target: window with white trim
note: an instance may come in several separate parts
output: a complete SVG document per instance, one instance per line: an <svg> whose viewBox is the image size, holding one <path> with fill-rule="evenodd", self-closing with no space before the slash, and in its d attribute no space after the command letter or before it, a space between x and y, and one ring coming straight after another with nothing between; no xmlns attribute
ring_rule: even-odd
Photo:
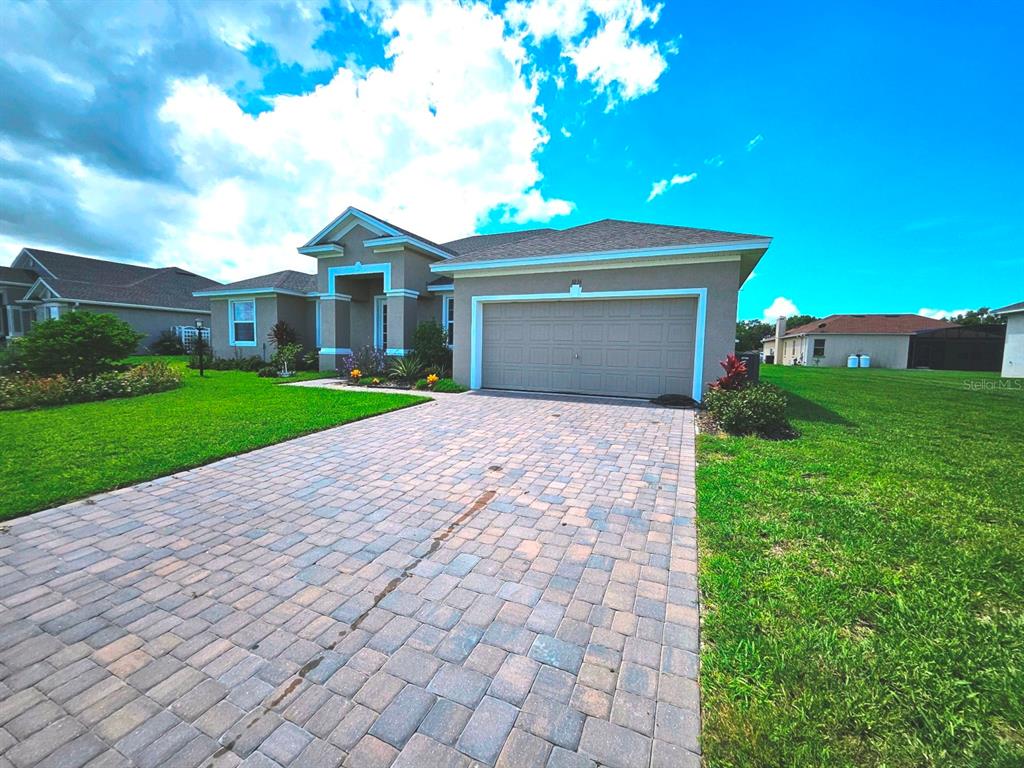
<svg viewBox="0 0 1024 768"><path fill-rule="evenodd" d="M818 338L813 340L813 357L821 357L825 356L825 347L826 339L822 338Z"/></svg>
<svg viewBox="0 0 1024 768"><path fill-rule="evenodd" d="M442 327L444 328L446 336L446 342L449 347L453 346L454 332L454 295L444 295L442 298Z"/></svg>
<svg viewBox="0 0 1024 768"><path fill-rule="evenodd" d="M255 299L235 300L229 302L229 311L230 343L235 346L256 346L256 324Z"/></svg>

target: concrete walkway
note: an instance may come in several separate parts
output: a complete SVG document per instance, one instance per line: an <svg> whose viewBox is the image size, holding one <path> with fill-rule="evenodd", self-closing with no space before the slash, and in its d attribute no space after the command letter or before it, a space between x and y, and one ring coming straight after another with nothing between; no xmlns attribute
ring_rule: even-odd
<svg viewBox="0 0 1024 768"><path fill-rule="evenodd" d="M465 394L359 422L16 520L0 538L0 767L317 766L589 766L681 768L698 765L697 609L693 413L611 401Z"/></svg>

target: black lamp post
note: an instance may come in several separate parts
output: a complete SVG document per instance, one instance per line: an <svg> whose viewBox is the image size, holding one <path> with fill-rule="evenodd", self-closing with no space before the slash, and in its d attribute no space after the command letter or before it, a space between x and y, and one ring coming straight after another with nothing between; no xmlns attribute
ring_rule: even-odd
<svg viewBox="0 0 1024 768"><path fill-rule="evenodd" d="M200 319L196 319L195 326L197 330L196 349L198 355L199 371L199 376L204 377L203 335L202 337L203 325L203 321Z"/></svg>

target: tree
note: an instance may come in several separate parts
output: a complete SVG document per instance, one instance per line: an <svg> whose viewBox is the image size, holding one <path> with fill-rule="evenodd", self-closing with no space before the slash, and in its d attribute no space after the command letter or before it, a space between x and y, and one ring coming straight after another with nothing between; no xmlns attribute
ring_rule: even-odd
<svg viewBox="0 0 1024 768"><path fill-rule="evenodd" d="M751 351L761 349L763 339L773 333L774 328L772 324L757 320L737 321L736 332L736 350L740 352Z"/></svg>
<svg viewBox="0 0 1024 768"><path fill-rule="evenodd" d="M118 362L134 352L138 344L145 336L114 315L75 311L54 319L34 324L25 336L19 347L22 362L29 371L38 375L64 374L75 377L87 377L113 369Z"/></svg>
<svg viewBox="0 0 1024 768"><path fill-rule="evenodd" d="M786 329L788 330L810 323L814 322L821 319L812 315L794 315L787 318L786 323Z"/></svg>
<svg viewBox="0 0 1024 768"><path fill-rule="evenodd" d="M982 307L976 310L971 310L953 317L952 322L960 325L969 326L975 326L985 324L1007 324L1007 317L1004 315L997 315L992 313L990 308L986 307Z"/></svg>

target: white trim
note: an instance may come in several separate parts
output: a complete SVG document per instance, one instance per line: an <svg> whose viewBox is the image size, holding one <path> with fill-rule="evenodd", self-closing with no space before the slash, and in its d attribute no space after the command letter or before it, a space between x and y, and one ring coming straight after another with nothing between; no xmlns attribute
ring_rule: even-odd
<svg viewBox="0 0 1024 768"><path fill-rule="evenodd" d="M344 255L344 247L333 243L329 244L312 246L302 246L297 249L300 254L312 256L319 258L324 257L340 257Z"/></svg>
<svg viewBox="0 0 1024 768"><path fill-rule="evenodd" d="M418 291L400 288L393 288L385 292L387 296L401 296L411 298L419 298L420 295Z"/></svg>
<svg viewBox="0 0 1024 768"><path fill-rule="evenodd" d="M240 288L236 289L194 291L192 295L198 297L244 296L262 294L281 294L306 298L317 294L277 288Z"/></svg>
<svg viewBox="0 0 1024 768"><path fill-rule="evenodd" d="M349 206L326 227L301 247L299 250L313 246L324 236L333 229L348 216L353 216L370 229L375 230L380 234L400 235L401 233L392 227L359 210ZM351 227L338 235L341 236L350 231Z"/></svg>
<svg viewBox="0 0 1024 768"><path fill-rule="evenodd" d="M59 303L74 304L74 305L83 304L97 306L107 306L159 311L167 311L185 313L211 314L211 310L191 308L169 307L136 304L105 301L97 301L58 297L52 300Z"/></svg>
<svg viewBox="0 0 1024 768"><path fill-rule="evenodd" d="M319 349L319 355L348 355L352 354L352 350L349 348L333 348L323 347Z"/></svg>
<svg viewBox="0 0 1024 768"><path fill-rule="evenodd" d="M742 255L735 253L725 253L713 252L708 254L682 255L663 257L643 257L601 261L584 261L576 263L543 264L534 266L504 267L496 263L494 267L476 270L470 269L451 275L455 280L472 277L492 277L529 274L561 273L581 271L610 270L650 267L661 267L682 265L687 266L699 264L742 262Z"/></svg>
<svg viewBox="0 0 1024 768"><path fill-rule="evenodd" d="M332 293L321 293L312 295L315 298L317 298L322 301L340 301L351 302L352 298L349 294Z"/></svg>
<svg viewBox="0 0 1024 768"><path fill-rule="evenodd" d="M370 248L382 247L396 245L409 245L417 249L438 257L444 259L451 259L452 255L415 237L403 234L398 236L374 238L362 241L364 246Z"/></svg>
<svg viewBox="0 0 1024 768"><path fill-rule="evenodd" d="M228 318L229 346L242 347L255 347L258 345L257 338L257 303L255 298L249 299L234 299L228 301ZM250 302L253 304L253 317L252 321L253 329L253 341L237 341L235 338L235 322L233 318L233 305ZM240 322L250 322L248 321L237 321Z"/></svg>
<svg viewBox="0 0 1024 768"><path fill-rule="evenodd" d="M0 285L10 286L27 287L31 287L34 283L24 283L20 282L8 281L0 279Z"/></svg>
<svg viewBox="0 0 1024 768"><path fill-rule="evenodd" d="M52 278L57 279L57 276L42 263L38 258L34 256L29 249L23 248L19 253L19 257L23 254L25 255L39 266ZM16 257L15 261L17 261Z"/></svg>
<svg viewBox="0 0 1024 768"><path fill-rule="evenodd" d="M336 277L343 276L377 274L383 274L383 289L385 294L392 289L391 284L391 266L390 262L364 264L358 261L352 265L328 268L328 290L333 290Z"/></svg>
<svg viewBox="0 0 1024 768"><path fill-rule="evenodd" d="M384 353L388 356L397 356L402 357L412 351L407 349L401 348L387 348Z"/></svg>
<svg viewBox="0 0 1024 768"><path fill-rule="evenodd" d="M598 262L622 259L651 258L652 257L767 249L771 242L771 238L696 245L681 245L652 248L557 254L553 255L507 259L486 260L453 264L445 263L438 263L431 265L431 271L446 273L462 272L470 270L483 270L571 263L576 262Z"/></svg>
<svg viewBox="0 0 1024 768"><path fill-rule="evenodd" d="M377 295L373 297L373 344L375 349L380 349L384 348L385 320L383 316L383 310L387 305L387 295Z"/></svg>
<svg viewBox="0 0 1024 768"><path fill-rule="evenodd" d="M550 293L480 296L472 296L470 338L470 388L476 390L481 389L482 379L483 326L483 309L485 304L491 303L571 300L575 301L586 300L690 297L696 297L698 302L695 335L695 345L692 392L693 399L699 402L702 398L703 386L703 366L707 303L707 288L679 288L668 289L609 291L599 291L575 294L569 293Z"/></svg>
<svg viewBox="0 0 1024 768"><path fill-rule="evenodd" d="M34 282L21 300L27 300L30 295L34 292L39 285L43 285L52 294L51 298L64 298L46 282L44 278L40 277Z"/></svg>
<svg viewBox="0 0 1024 768"><path fill-rule="evenodd" d="M428 286L428 292L450 292L454 291L454 283L450 284L445 284L434 286Z"/></svg>
<svg viewBox="0 0 1024 768"><path fill-rule="evenodd" d="M321 348L321 302L317 301L315 304L315 344L317 348Z"/></svg>
<svg viewBox="0 0 1024 768"><path fill-rule="evenodd" d="M1016 308L1010 309L1005 309L997 310L993 311L993 314L1002 315L1007 315L1019 313L1024 312L1024 306Z"/></svg>

